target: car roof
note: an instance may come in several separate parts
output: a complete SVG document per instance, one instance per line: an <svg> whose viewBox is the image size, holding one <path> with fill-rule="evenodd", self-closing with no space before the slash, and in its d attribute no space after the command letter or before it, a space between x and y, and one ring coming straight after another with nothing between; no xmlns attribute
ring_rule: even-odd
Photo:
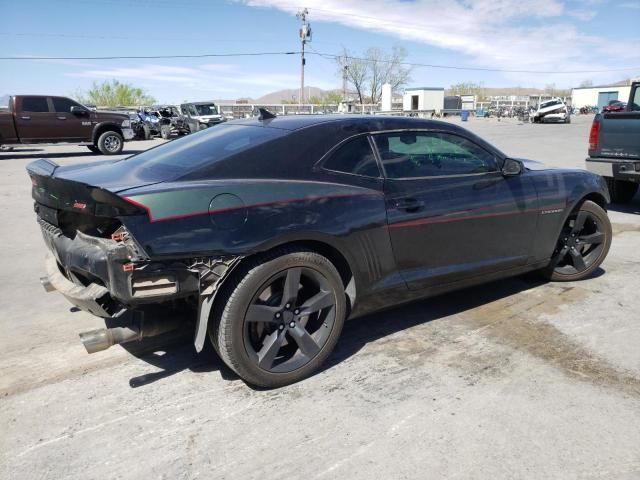
<svg viewBox="0 0 640 480"><path fill-rule="evenodd" d="M401 129L428 129L461 130L461 128L450 123L434 120L411 117L387 115L318 114L302 115L293 115L277 116L271 119L261 120L255 117L230 121L226 124L233 124L274 128L292 131L331 122L353 126L358 126L360 132Z"/></svg>

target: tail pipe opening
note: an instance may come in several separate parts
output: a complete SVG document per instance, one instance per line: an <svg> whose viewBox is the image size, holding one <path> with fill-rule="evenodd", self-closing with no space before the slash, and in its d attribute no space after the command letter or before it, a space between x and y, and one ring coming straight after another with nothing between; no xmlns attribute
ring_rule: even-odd
<svg viewBox="0 0 640 480"><path fill-rule="evenodd" d="M105 350L112 346L133 341L139 341L144 338L156 336L160 335L178 328L179 324L179 319L162 319L161 321L147 320L142 319L139 323L120 327L98 329L80 333L80 338L85 348L89 354Z"/></svg>

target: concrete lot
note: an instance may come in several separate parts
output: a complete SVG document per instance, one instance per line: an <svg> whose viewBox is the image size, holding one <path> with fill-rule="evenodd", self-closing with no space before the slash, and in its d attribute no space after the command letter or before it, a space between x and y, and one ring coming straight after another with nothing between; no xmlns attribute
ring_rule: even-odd
<svg viewBox="0 0 640 480"><path fill-rule="evenodd" d="M273 391L255 391L236 378L211 352L197 356L186 339L135 357L119 346L89 357L76 337L78 332L102 326L103 322L82 312L72 312L61 295L45 293L37 280L43 273L44 246L33 216L29 182L23 167L32 159L47 156L63 164L96 160L84 147L24 148L12 154L0 154L0 243L3 247L0 278L0 477L7 479L201 478L206 479L357 478L564 479L583 478L622 479L640 478L640 196L628 207L611 209L615 235L609 256L596 277L578 283L544 284L529 277L501 281L381 313L348 323L335 353L321 373L299 384ZM568 125L521 125L515 120L473 119L466 126L513 156L533 158L563 167L583 167L590 121L585 116ZM127 143L128 154L159 142Z"/></svg>

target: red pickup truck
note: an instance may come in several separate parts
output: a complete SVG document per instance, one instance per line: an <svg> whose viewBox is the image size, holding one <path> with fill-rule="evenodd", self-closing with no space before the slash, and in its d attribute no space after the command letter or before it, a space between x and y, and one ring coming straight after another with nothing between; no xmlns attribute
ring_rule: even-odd
<svg viewBox="0 0 640 480"><path fill-rule="evenodd" d="M5 148L15 144L48 144L67 143L87 146L92 152L112 155L121 153L124 141L134 138L129 117L123 114L92 110L66 97L39 95L19 95L10 97L8 110L0 113L0 145Z"/></svg>

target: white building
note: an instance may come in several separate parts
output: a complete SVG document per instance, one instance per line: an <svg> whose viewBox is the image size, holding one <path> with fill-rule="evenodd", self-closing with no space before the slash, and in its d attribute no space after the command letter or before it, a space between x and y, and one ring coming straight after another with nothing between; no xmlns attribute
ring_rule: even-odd
<svg viewBox="0 0 640 480"><path fill-rule="evenodd" d="M418 111L439 113L444 107L444 88L432 87L419 87L415 88L406 88L403 95L403 111Z"/></svg>
<svg viewBox="0 0 640 480"><path fill-rule="evenodd" d="M572 89L572 106L579 108L587 106L596 106L600 109L604 106L609 104L610 101L615 100L627 101L629 96L631 87L629 81L623 81L609 85L585 87L580 87Z"/></svg>

